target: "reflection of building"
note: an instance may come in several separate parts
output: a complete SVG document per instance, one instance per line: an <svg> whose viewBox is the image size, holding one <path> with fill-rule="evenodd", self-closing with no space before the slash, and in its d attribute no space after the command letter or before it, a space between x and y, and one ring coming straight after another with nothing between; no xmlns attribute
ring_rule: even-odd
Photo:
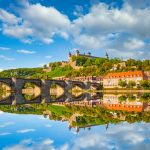
<svg viewBox="0 0 150 150"><path fill-rule="evenodd" d="M150 71L144 71L144 73L147 77L147 80L150 80Z"/></svg>
<svg viewBox="0 0 150 150"><path fill-rule="evenodd" d="M145 103L138 101L137 102L137 98L135 101L130 101L127 99L126 101L120 102L119 100L119 96L120 96L122 95L107 94L106 93L103 97L103 105L108 109L113 110L117 110L130 111L141 112L145 109L146 105Z"/></svg>
<svg viewBox="0 0 150 150"><path fill-rule="evenodd" d="M52 105L68 106L74 106L87 107L100 106L102 106L102 102L99 100L92 100L90 101L79 101L65 102L57 102Z"/></svg>
<svg viewBox="0 0 150 150"><path fill-rule="evenodd" d="M143 80L147 79L145 74L141 71L132 71L134 72L128 71L130 72L124 72L112 73L108 73L103 79L103 84L104 88L111 88L118 87L118 84L120 80L126 81L128 83L130 81L135 81L137 85L138 84L139 84L140 81Z"/></svg>

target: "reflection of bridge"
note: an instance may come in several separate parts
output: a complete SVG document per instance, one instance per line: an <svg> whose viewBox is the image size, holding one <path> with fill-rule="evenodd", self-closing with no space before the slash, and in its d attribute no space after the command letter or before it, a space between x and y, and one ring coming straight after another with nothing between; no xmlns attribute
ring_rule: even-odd
<svg viewBox="0 0 150 150"><path fill-rule="evenodd" d="M77 86L83 89L87 90L92 88L93 87L94 87L99 90L100 86L98 83L90 82L71 81L57 80L52 80L30 79L12 78L0 78L0 82L5 84L9 86L11 90L11 95L3 100L0 100L0 104L15 104L34 103L39 103L43 102L48 103L46 102L51 102L54 100L51 100L50 96L51 92L50 94L51 85L54 84L58 85L64 89L64 94L56 100L59 101L67 101L78 100L91 99L91 98L90 94L83 94L80 96L76 98L72 96L69 92L74 86ZM26 100L23 95L22 92L23 88L26 83L32 83L39 87L41 92L40 91L40 95L35 98L36 99L30 100Z"/></svg>

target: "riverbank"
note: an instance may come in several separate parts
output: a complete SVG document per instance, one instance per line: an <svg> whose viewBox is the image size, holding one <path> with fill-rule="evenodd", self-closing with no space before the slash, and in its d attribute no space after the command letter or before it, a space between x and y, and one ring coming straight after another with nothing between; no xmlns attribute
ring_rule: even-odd
<svg viewBox="0 0 150 150"><path fill-rule="evenodd" d="M100 92L107 93L150 93L150 90L146 90L142 89L144 90L138 89L104 89L102 90L74 90L71 92L82 92L95 93L99 92L100 94Z"/></svg>

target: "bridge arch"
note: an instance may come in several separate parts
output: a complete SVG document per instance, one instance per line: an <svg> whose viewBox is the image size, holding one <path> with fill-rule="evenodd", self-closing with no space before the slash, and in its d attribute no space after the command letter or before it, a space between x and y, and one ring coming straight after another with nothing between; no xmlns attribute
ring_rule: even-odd
<svg viewBox="0 0 150 150"><path fill-rule="evenodd" d="M11 78L0 78L0 85L3 85L1 84L5 85L11 89L12 89L12 83L13 85L12 80Z"/></svg>

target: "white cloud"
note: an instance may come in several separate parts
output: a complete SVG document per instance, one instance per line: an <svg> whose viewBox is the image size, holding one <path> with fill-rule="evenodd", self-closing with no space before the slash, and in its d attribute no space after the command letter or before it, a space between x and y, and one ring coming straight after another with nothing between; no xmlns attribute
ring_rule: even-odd
<svg viewBox="0 0 150 150"><path fill-rule="evenodd" d="M45 58L47 58L51 59L53 57L49 55L45 56Z"/></svg>
<svg viewBox="0 0 150 150"><path fill-rule="evenodd" d="M123 7L119 8L113 7L113 5L109 5L102 3L98 3L90 8L87 14L84 14L83 7L81 6L75 6L74 16L75 14L78 18L74 20L69 20L68 16L62 13L53 7L44 6L38 3L31 4L27 1L22 0L21 3L21 7L16 10L17 14L13 14L2 9L0 9L0 19L2 22L2 33L9 36L19 39L26 43L30 43L36 41L44 42L45 43L50 44L54 42L54 37L59 36L65 39L69 38L74 41L77 46L81 49L88 49L102 50L106 49L115 50L118 56L134 56L134 58L148 58L150 55L149 49L150 49L149 39L150 37L150 32L149 28L150 24L150 4L149 0L130 0L124 1ZM113 57L117 55L112 54ZM134 52L131 50L135 50ZM138 55L135 54L138 53Z"/></svg>
<svg viewBox="0 0 150 150"><path fill-rule="evenodd" d="M3 22L11 25L16 24L19 22L20 22L21 19L16 17L16 16L10 13L9 13L6 11L0 8L0 20L3 21Z"/></svg>
<svg viewBox="0 0 150 150"><path fill-rule="evenodd" d="M148 0L124 0L125 3L127 3L134 8L142 8L143 9L148 7L149 5L150 7L150 1Z"/></svg>
<svg viewBox="0 0 150 150"><path fill-rule="evenodd" d="M79 17L83 15L84 10L83 6L79 5L76 5L75 7L75 11L74 9L73 15Z"/></svg>
<svg viewBox="0 0 150 150"><path fill-rule="evenodd" d="M11 58L3 55L0 55L0 59L2 59L6 61L13 61L14 59L15 58Z"/></svg>
<svg viewBox="0 0 150 150"><path fill-rule="evenodd" d="M16 124L13 122L7 122L5 123L0 125L0 128L2 128Z"/></svg>
<svg viewBox="0 0 150 150"><path fill-rule="evenodd" d="M126 50L135 50L142 49L145 45L146 44L142 41L137 39L133 39L129 40L129 41L124 43L124 45L123 45Z"/></svg>
<svg viewBox="0 0 150 150"><path fill-rule="evenodd" d="M11 26L7 24L4 24L3 27L2 31L3 29L3 34L16 38L17 38L26 43L31 43L32 40L29 38L31 37L33 33L32 29L27 26L27 23L23 23L22 25L14 25L12 26L11 24Z"/></svg>
<svg viewBox="0 0 150 150"><path fill-rule="evenodd" d="M129 53L126 55L134 55L134 58L143 58L147 57L147 52L150 57L150 53L148 50L150 47L149 43L144 41L150 37L150 32L149 28L150 24L150 7L144 8L146 9L134 8L129 5L130 4L125 3L121 9L115 8L110 8L109 5L103 3L99 3L99 4L92 6L88 14L82 16L73 21L72 28L74 40L77 45L83 49L94 49L98 50L111 49L115 49L118 55L119 52L123 57L125 53ZM130 52L130 50L135 50L134 52ZM115 55L111 55L116 57L116 52ZM137 56L136 53L140 53ZM142 56L141 52L143 52Z"/></svg>
<svg viewBox="0 0 150 150"><path fill-rule="evenodd" d="M27 50L21 49L23 50L17 50L18 53L27 54L35 54L37 52L33 51Z"/></svg>
<svg viewBox="0 0 150 150"><path fill-rule="evenodd" d="M0 72L4 71L2 70L5 70L0 68ZM1 114L1 113L0 112L0 114Z"/></svg>
<svg viewBox="0 0 150 150"><path fill-rule="evenodd" d="M39 66L42 67L46 64L48 63L40 63ZM39 117L42 118L44 119L44 117Z"/></svg>
<svg viewBox="0 0 150 150"><path fill-rule="evenodd" d="M0 47L0 50L5 51L10 50L10 48L6 47Z"/></svg>
<svg viewBox="0 0 150 150"><path fill-rule="evenodd" d="M22 130L18 130L17 133L25 133L37 131L34 129L24 129Z"/></svg>
<svg viewBox="0 0 150 150"><path fill-rule="evenodd" d="M12 19L15 20L13 24L10 24L11 21L8 22L8 20L5 16L2 20L3 24L2 30L3 34L20 39L22 41L27 43L31 43L33 41L38 40L36 41L41 41L45 43L49 44L53 42L53 37L56 35L58 35L65 39L69 38L68 37L68 31L70 27L70 21L67 16L63 14L54 8L53 7L49 7L43 6L40 4L32 4L26 3L22 8L18 9L18 14L21 19L21 20L17 18L14 14L12 14L1 9L1 11L4 11L10 16L13 16Z"/></svg>

